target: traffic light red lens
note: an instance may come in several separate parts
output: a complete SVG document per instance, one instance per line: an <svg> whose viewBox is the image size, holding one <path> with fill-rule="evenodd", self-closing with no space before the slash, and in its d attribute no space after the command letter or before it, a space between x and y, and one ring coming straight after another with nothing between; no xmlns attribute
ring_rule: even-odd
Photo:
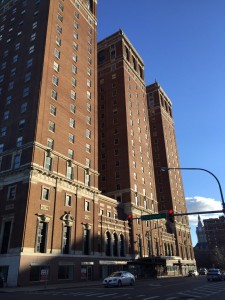
<svg viewBox="0 0 225 300"><path fill-rule="evenodd" d="M173 214L173 210L171 208L168 212L169 214Z"/></svg>

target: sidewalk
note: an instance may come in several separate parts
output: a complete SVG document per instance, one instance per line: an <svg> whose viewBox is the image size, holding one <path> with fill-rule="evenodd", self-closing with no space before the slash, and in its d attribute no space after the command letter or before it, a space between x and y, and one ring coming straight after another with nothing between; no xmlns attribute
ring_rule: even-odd
<svg viewBox="0 0 225 300"><path fill-rule="evenodd" d="M65 289L68 288L78 288L83 287L98 286L102 284L102 282L100 281L86 281L82 282L71 283L55 284L45 284L43 281L43 285L30 286L22 287L8 287L0 288L0 293L20 292L22 292L39 291L48 290Z"/></svg>

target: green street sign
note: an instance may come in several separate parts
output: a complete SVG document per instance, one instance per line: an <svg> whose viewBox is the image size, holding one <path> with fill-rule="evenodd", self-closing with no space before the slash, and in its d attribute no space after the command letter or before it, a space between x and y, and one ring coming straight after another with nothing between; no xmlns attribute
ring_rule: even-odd
<svg viewBox="0 0 225 300"><path fill-rule="evenodd" d="M157 214L145 215L141 216L141 220L143 221L144 220L161 219L163 218L165 219L167 218L167 214L165 213L159 213L161 214Z"/></svg>

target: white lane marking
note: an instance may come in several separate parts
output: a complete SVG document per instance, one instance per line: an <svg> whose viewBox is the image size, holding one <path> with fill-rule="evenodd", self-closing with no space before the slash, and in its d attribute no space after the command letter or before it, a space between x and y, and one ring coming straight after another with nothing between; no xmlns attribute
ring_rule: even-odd
<svg viewBox="0 0 225 300"><path fill-rule="evenodd" d="M177 294L186 296L190 297L194 298L192 297L197 298L201 298L201 296L197 296L196 294L196 296L192 294L184 293L180 292ZM143 300L144 300L144 299L143 298Z"/></svg>
<svg viewBox="0 0 225 300"><path fill-rule="evenodd" d="M84 296L89 297L99 295L105 294L103 293L95 293L93 294L89 294Z"/></svg>
<svg viewBox="0 0 225 300"><path fill-rule="evenodd" d="M151 299L160 298L160 296L152 296L154 297L150 297L142 299L143 300L147 300Z"/></svg>
<svg viewBox="0 0 225 300"><path fill-rule="evenodd" d="M113 295L117 295L119 293L111 293L113 294L109 294L98 296L97 295L98 298L107 297Z"/></svg>

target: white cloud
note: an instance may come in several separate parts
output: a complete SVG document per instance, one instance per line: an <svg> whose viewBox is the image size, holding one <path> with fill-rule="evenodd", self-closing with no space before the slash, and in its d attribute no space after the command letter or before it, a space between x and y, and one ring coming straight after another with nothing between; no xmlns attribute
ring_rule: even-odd
<svg viewBox="0 0 225 300"><path fill-rule="evenodd" d="M221 210L222 208L221 202L211 198L207 198L199 196L195 196L193 197L186 197L186 201L187 211L190 212L201 212L208 211ZM210 214L200 214L201 218L201 220L211 218L217 218L223 213L212 213ZM198 219L198 215L188 215L189 219L190 225L195 226L197 226Z"/></svg>

